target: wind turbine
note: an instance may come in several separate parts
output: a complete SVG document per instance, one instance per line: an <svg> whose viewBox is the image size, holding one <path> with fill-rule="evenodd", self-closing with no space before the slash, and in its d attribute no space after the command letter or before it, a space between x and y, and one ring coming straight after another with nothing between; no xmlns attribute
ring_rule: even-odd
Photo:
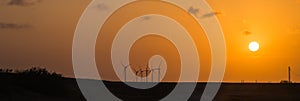
<svg viewBox="0 0 300 101"><path fill-rule="evenodd" d="M288 82L290 85L291 81L291 69L289 65L288 67Z"/></svg>
<svg viewBox="0 0 300 101"><path fill-rule="evenodd" d="M124 68L124 76L125 74L124 79L125 83L126 81L126 75L127 77L126 72L127 69L130 65L131 64L127 65L122 64L122 65Z"/></svg>
<svg viewBox="0 0 300 101"><path fill-rule="evenodd" d="M137 81L137 79L139 78L137 78L139 71L135 69L134 68L135 73L136 77L135 75L136 79L136 83Z"/></svg>
<svg viewBox="0 0 300 101"><path fill-rule="evenodd" d="M141 78L141 83L143 80L143 71L141 67L143 66L140 66L140 70Z"/></svg>
<svg viewBox="0 0 300 101"><path fill-rule="evenodd" d="M145 71L146 73L146 82L148 82L148 76L151 71L151 68L149 71L149 65L148 63Z"/></svg>
<svg viewBox="0 0 300 101"><path fill-rule="evenodd" d="M158 81L160 81L161 70L160 72L161 68L160 69L162 62L162 60L161 60L159 65L158 68L154 68L150 70L152 70L152 83L153 81L153 75L155 70L159 71L158 72Z"/></svg>
<svg viewBox="0 0 300 101"><path fill-rule="evenodd" d="M150 69L152 70L152 78L151 76L152 82L154 82L153 78L154 74L154 69Z"/></svg>

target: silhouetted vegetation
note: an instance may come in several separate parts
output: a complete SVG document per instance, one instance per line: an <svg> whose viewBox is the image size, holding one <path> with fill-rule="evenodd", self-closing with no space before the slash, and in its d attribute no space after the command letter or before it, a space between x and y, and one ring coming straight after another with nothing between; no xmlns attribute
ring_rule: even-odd
<svg viewBox="0 0 300 101"><path fill-rule="evenodd" d="M0 101L55 101L85 101L85 99L82 95L78 87L75 79L62 77L64 76L55 72L51 72L45 68L37 67L33 67L25 70L2 69L0 69Z"/></svg>
<svg viewBox="0 0 300 101"><path fill-rule="evenodd" d="M48 71L46 71L48 70L44 68L34 67L33 68L23 71L19 72L18 74L22 75L20 76L29 77L36 77L46 79L55 79L60 78L63 76L60 74L58 74L54 72L52 73Z"/></svg>
<svg viewBox="0 0 300 101"><path fill-rule="evenodd" d="M32 68L25 70L21 71L10 69L0 69L0 73L6 73L15 74L22 78L30 78L34 79L32 78L48 79L58 79L63 77L62 75L54 72L49 72L46 68L36 67L32 67Z"/></svg>
<svg viewBox="0 0 300 101"><path fill-rule="evenodd" d="M0 69L0 73L12 73L14 71L11 69Z"/></svg>

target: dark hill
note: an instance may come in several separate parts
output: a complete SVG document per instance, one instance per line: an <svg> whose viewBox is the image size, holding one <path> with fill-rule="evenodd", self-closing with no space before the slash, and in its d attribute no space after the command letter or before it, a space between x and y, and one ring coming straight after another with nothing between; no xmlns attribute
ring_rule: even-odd
<svg viewBox="0 0 300 101"><path fill-rule="evenodd" d="M0 73L0 101L85 101L85 100L80 91L76 83L75 79L66 78L60 77L62 78L56 78L48 79L37 77L25 77L19 74L7 73Z"/></svg>
<svg viewBox="0 0 300 101"><path fill-rule="evenodd" d="M30 75L25 75L21 73L0 73L0 101L85 101L85 99L81 93L78 87L75 79L70 78L66 78L58 76L41 76L40 74ZM300 84L243 84L223 83L215 99L217 101L300 101ZM117 82L111 82L105 81L106 85L114 95L124 100L157 100L162 98L167 95L175 87L176 83L162 83L155 87L147 90L134 89L128 86L123 83ZM202 92L205 87L206 83L198 83L193 94L190 98L190 100L199 100L201 96ZM100 82L96 80L84 80L91 83L95 83ZM190 84L188 83L182 83L185 84Z"/></svg>

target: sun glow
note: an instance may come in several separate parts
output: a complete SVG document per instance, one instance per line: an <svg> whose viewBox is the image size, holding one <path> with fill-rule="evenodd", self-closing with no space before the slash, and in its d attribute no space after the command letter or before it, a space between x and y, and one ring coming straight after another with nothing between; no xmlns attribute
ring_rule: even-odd
<svg viewBox="0 0 300 101"><path fill-rule="evenodd" d="M254 42L250 42L249 45L249 50L253 52L254 52L258 51L260 47L258 42L252 41Z"/></svg>

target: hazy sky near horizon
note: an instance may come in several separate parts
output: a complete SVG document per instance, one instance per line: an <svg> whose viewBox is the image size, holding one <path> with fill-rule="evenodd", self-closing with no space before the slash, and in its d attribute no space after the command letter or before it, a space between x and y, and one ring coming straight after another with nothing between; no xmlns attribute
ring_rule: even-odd
<svg viewBox="0 0 300 101"><path fill-rule="evenodd" d="M214 10L223 29L227 48L227 63L224 81L232 81L237 82L241 80L250 81L255 81L255 80L267 82L269 81L276 82L287 78L287 67L291 65L292 71L292 80L296 81L300 81L300 15L300 0L210 0L206 0ZM73 76L72 61L72 44L74 32L79 19L85 8L91 2L88 0L27 0L31 5L8 5L9 0L0 1L0 67L7 68L12 68L23 69L32 66L43 66L48 68L49 70L64 74L66 76ZM261 47L258 52L250 52L247 45L252 41L256 41L260 43ZM103 5L99 5L97 9L109 9Z"/></svg>

